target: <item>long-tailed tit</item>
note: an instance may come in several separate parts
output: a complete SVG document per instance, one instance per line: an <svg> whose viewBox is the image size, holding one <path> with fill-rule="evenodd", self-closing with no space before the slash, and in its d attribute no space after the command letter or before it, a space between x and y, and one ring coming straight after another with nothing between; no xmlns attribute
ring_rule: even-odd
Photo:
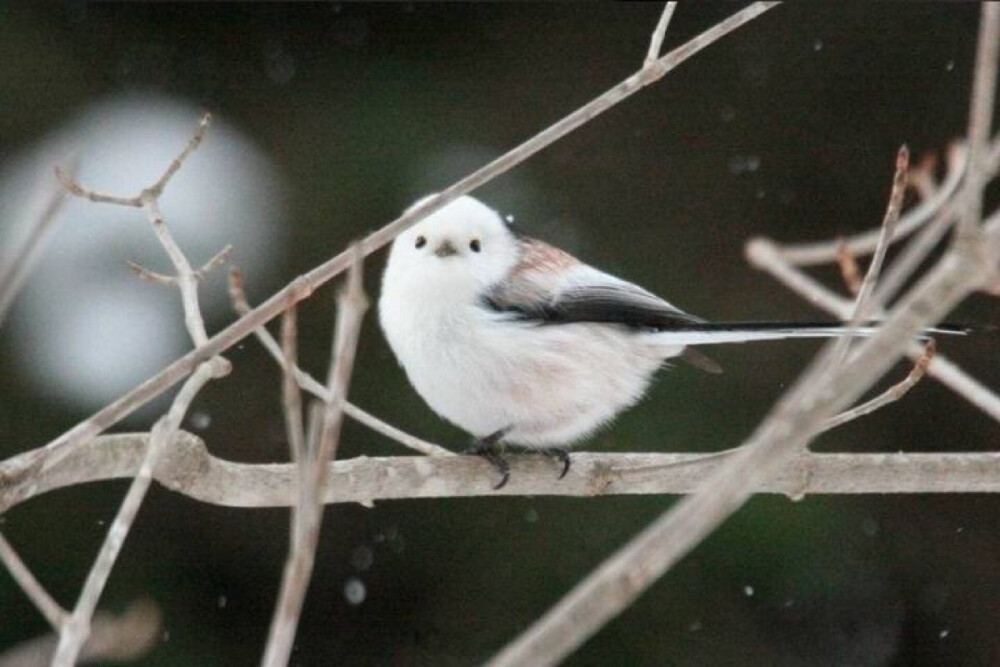
<svg viewBox="0 0 1000 667"><path fill-rule="evenodd" d="M568 446L593 432L642 398L655 371L668 359L677 358L709 372L720 372L718 365L689 346L775 339L836 336L845 332L845 326L795 323L710 323L682 311L643 288L593 268L560 249L515 231L498 213L472 197L464 195L401 234L393 244L383 279L378 315L386 337L415 390L437 414L473 435L476 440L468 452L485 456L501 473L500 488L509 478L509 466L502 456L502 444L520 445L557 457L563 464L561 478L569 470Z"/></svg>

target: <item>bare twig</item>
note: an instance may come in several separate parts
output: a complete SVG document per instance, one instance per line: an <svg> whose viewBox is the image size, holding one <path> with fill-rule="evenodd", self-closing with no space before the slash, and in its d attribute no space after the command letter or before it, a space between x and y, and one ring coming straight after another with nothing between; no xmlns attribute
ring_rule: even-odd
<svg viewBox="0 0 1000 667"><path fill-rule="evenodd" d="M121 616L97 613L92 624L90 636L80 652L79 663L102 661L120 662L139 659L148 653L156 644L160 637L161 615L159 608L152 601L140 600L131 604ZM21 644L0 655L0 667L43 667L50 664L57 645L57 636L47 635Z"/></svg>
<svg viewBox="0 0 1000 667"><path fill-rule="evenodd" d="M768 273L812 304L842 319L849 318L853 304L834 293L790 263L775 244L768 239L756 238L746 244L746 256L752 265ZM942 354L936 354L927 371L928 374L944 384L995 420L1000 421L1000 398L987 387L973 378ZM911 359L916 360L924 353L917 343L909 343L906 352ZM884 317L885 312L877 312L872 315L878 319Z"/></svg>
<svg viewBox="0 0 1000 667"><path fill-rule="evenodd" d="M644 64L647 67L654 66L661 53L662 46L669 23L676 8L677 2L667 2L651 38L649 47Z"/></svg>
<svg viewBox="0 0 1000 667"><path fill-rule="evenodd" d="M229 258L233 249L233 245L226 245L223 249L218 252L194 272L195 278L200 281L204 279L211 271L223 265Z"/></svg>
<svg viewBox="0 0 1000 667"><path fill-rule="evenodd" d="M970 169L963 187L962 203L956 231L957 236L965 242L970 242L982 214L984 186L989 179L989 145L997 80L997 61L1000 50L1000 6L995 3L982 3L981 8L981 18L975 67L973 71L973 82L967 133Z"/></svg>
<svg viewBox="0 0 1000 667"><path fill-rule="evenodd" d="M38 252L44 241L51 233L55 226L66 200L66 193L60 188L54 187L45 196L43 209L31 226L23 243L11 253L6 262L0 265L0 324L2 324L5 315L28 275Z"/></svg>
<svg viewBox="0 0 1000 667"><path fill-rule="evenodd" d="M211 113L205 113L200 121L197 129L183 150L171 163L155 184L147 189L140 195L157 200L170 180L202 142L212 119Z"/></svg>
<svg viewBox="0 0 1000 667"><path fill-rule="evenodd" d="M34 576L18 555L4 535L0 534L0 559L23 591L47 620L54 630L59 630L67 616L67 612L57 603Z"/></svg>
<svg viewBox="0 0 1000 667"><path fill-rule="evenodd" d="M916 271L933 249L945 235L955 219L956 202L952 200L946 205L941 207L931 220L903 250L887 269L875 292L874 298L876 302L885 305L901 290L906 282ZM950 172L956 170L959 163L965 159L965 152L961 145L955 143L948 149L947 162ZM916 181L915 189L926 199L934 194L928 191L927 185L928 175Z"/></svg>
<svg viewBox="0 0 1000 667"><path fill-rule="evenodd" d="M392 426L350 402L345 401L343 408L345 414L356 421L404 446L426 455L435 456L447 456L453 454L448 450L420 439ZM242 273L234 266L230 271L229 288L230 298L237 313L244 315L252 310L246 298ZM331 399L330 393L324 385L297 366L292 366L291 370L294 378L301 389L314 395L325 403L329 403ZM267 329L262 326L253 332L260 342L278 364L287 372L289 368L281 348Z"/></svg>
<svg viewBox="0 0 1000 667"><path fill-rule="evenodd" d="M830 430L851 421L869 414L893 402L897 401L907 394L924 376L936 352L935 340L931 339L925 345L923 354L919 357L906 378L875 398L842 413L828 420L823 424L822 431Z"/></svg>
<svg viewBox="0 0 1000 667"><path fill-rule="evenodd" d="M268 667L282 667L288 663L306 593L312 573L323 513L328 464L335 456L343 420L343 407L351 377L364 314L368 306L362 283L363 254L357 246L353 246L354 261L349 271L346 287L338 298L338 317L330 371L329 388L331 399L326 404L318 441L311 443L310 451L299 460L298 497L293 512L292 542L262 664Z"/></svg>
<svg viewBox="0 0 1000 667"><path fill-rule="evenodd" d="M894 235L894 241L902 240L931 220L952 197L958 189L968 167L968 153L962 145L954 147L948 156L955 155L954 165L949 159L949 170L941 185L931 198L925 200L901 217ZM846 245L851 254L858 257L872 253L877 246L881 228L875 228L844 239L796 244L787 244L782 246L782 251L785 257L790 263L801 266L824 264L835 260L841 244Z"/></svg>
<svg viewBox="0 0 1000 667"><path fill-rule="evenodd" d="M127 264L136 276L143 280L164 286L172 287L176 286L177 282L175 277L162 274L151 270L128 259Z"/></svg>
<svg viewBox="0 0 1000 667"><path fill-rule="evenodd" d="M206 383L229 372L229 364L222 357L216 357L204 364L185 382L166 415L158 420L152 431L145 457L106 536L100 552L88 576L74 610L63 626L53 663L54 667L71 667L76 661L83 645L89 635L91 620L109 576L153 478L154 470L160 458L174 440L182 420L195 396Z"/></svg>
<svg viewBox="0 0 1000 667"><path fill-rule="evenodd" d="M905 193L909 163L909 150L904 144L897 152L895 171L890 195L877 244L864 279L858 291L851 319L852 326L856 326L867 317L873 308L877 309L881 304L872 304L871 300L888 248L891 243L899 219ZM845 336L842 341L848 340Z"/></svg>
<svg viewBox="0 0 1000 667"><path fill-rule="evenodd" d="M129 263L140 277L163 283L169 282L177 286L181 293L186 327L196 347L200 347L209 340L198 300L197 285L200 278L213 262L223 262L229 249L218 254L204 267L196 272L173 237L165 222L159 204L159 199L170 180L202 141L211 119L211 114L204 114L197 130L180 154L174 159L156 182L133 197L123 197L97 192L81 185L62 169L56 168L56 174L63 186L72 194L92 201L145 209L154 232L176 270L176 276L169 278Z"/></svg>
<svg viewBox="0 0 1000 667"><path fill-rule="evenodd" d="M836 259L841 275L846 287L851 294L856 295L859 293L862 282L862 278L859 266L856 259L842 239L839 243Z"/></svg>
<svg viewBox="0 0 1000 667"><path fill-rule="evenodd" d="M777 2L757 2L737 12L659 59L660 65L652 76L646 67L515 148L437 194L365 238L361 243L362 252L367 255L381 248L410 226L462 195L466 194L512 168L663 76L709 45L776 6ZM72 445L96 436L188 375L201 363L224 351L343 271L350 264L350 255L346 250L292 282L249 313L189 353L180 358L115 401L39 449L23 462L27 465L44 467L58 461L61 451Z"/></svg>
<svg viewBox="0 0 1000 667"><path fill-rule="evenodd" d="M281 348L283 363L282 401L287 435L292 461L298 462L303 460L305 449L305 439L300 388L291 369L297 368L297 311L294 306L283 313L281 324Z"/></svg>

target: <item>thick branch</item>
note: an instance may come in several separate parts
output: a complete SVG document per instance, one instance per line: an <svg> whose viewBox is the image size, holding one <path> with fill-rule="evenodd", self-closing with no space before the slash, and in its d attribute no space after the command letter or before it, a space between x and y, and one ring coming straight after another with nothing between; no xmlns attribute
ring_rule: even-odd
<svg viewBox="0 0 1000 667"><path fill-rule="evenodd" d="M489 464L476 457L360 457L329 464L326 503L352 503L394 499L543 495L579 497L646 494L686 494L694 491L732 454L652 453L612 454L576 452L570 473L559 481L553 461L541 456L510 455L513 472L508 487L492 490L493 475ZM805 454L780 474L753 487L757 493L794 494L799 491L812 494L1000 493L1000 453L962 453L918 454ZM243 508L288 507L294 502L297 473L295 464L244 464L213 457L199 437L182 431L153 475L161 485L201 503ZM134 477L148 444L149 433L102 436L78 448L40 477L6 477L7 470L19 468L13 460L0 464L0 512L54 490L90 482Z"/></svg>

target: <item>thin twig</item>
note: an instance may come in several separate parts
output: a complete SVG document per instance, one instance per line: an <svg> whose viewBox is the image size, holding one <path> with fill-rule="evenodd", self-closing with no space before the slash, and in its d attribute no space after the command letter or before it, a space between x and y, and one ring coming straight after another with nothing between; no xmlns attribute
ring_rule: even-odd
<svg viewBox="0 0 1000 667"><path fill-rule="evenodd" d="M898 150L891 192L881 227L880 236L864 279L857 294L851 320L854 327L866 318L873 309L878 309L881 304L872 303L871 300L888 248L892 241L901 211L906 188L907 176L909 165L909 149L904 145Z"/></svg>
<svg viewBox="0 0 1000 667"><path fill-rule="evenodd" d="M662 46L669 23L676 8L677 2L667 2L651 38L649 48L643 65L647 67L653 66L659 57L662 49Z"/></svg>
<svg viewBox="0 0 1000 667"><path fill-rule="evenodd" d="M288 439L292 462L299 462L303 460L305 449L305 436L302 411L302 402L300 388L291 369L297 368L297 310L294 306L283 313L281 325L282 378L282 402L285 419L286 433Z"/></svg>
<svg viewBox="0 0 1000 667"><path fill-rule="evenodd" d="M126 263L136 276L143 280L164 286L175 287L177 282L175 277L155 272L128 259Z"/></svg>
<svg viewBox="0 0 1000 667"><path fill-rule="evenodd" d="M193 273L198 281L202 280L213 270L223 265L229 258L232 252L233 248L232 244L228 244L213 256L198 269Z"/></svg>
<svg viewBox="0 0 1000 667"><path fill-rule="evenodd" d="M745 253L751 265L766 272L811 304L841 319L849 318L853 304L836 294L789 262L777 245L768 239L756 238L747 243ZM928 374L945 385L996 421L1000 421L1000 397L941 354L936 354L928 369ZM910 343L905 353L913 360L918 360L924 352L917 343ZM877 312L872 315L877 318L885 317L885 312Z"/></svg>
<svg viewBox="0 0 1000 667"><path fill-rule="evenodd" d="M338 298L338 313L329 380L331 399L325 406L323 421L318 440L298 463L298 501L293 509L292 542L262 663L265 667L284 667L289 659L307 589L312 573L323 513L328 463L335 458L343 419L343 407L351 377L364 314L368 306L362 283L363 254L357 246L352 246L354 260L348 275L346 287Z"/></svg>
<svg viewBox="0 0 1000 667"><path fill-rule="evenodd" d="M198 129L178 156L174 159L156 182L133 197L124 197L104 194L83 186L62 169L56 167L56 175L67 191L74 195L96 202L143 208L161 245L175 267L176 276L169 278L130 263L133 269L141 277L163 284L168 282L177 286L181 294L186 327L196 347L201 347L209 340L198 300L197 284L200 278L213 262L222 262L228 254L227 248L214 258L204 267L196 272L173 237L165 221L159 205L159 199L170 180L200 144L211 120L211 114L205 114L201 120Z"/></svg>
<svg viewBox="0 0 1000 667"><path fill-rule="evenodd" d="M924 352L917 360L906 378L875 398L848 410L830 419L822 425L822 430L827 431L869 414L891 403L899 400L909 392L924 376L936 352L935 340L929 339L924 348Z"/></svg>
<svg viewBox="0 0 1000 667"><path fill-rule="evenodd" d="M175 438L181 422L195 396L206 383L229 372L229 365L222 357L217 357L204 364L185 382L168 411L156 424L152 430L148 448L141 464L90 571L74 610L62 628L56 653L52 663L54 667L71 667L76 661L82 647L90 632L91 620L111 572L152 480L157 462Z"/></svg>
<svg viewBox="0 0 1000 667"><path fill-rule="evenodd" d="M885 305L899 292L925 259L943 238L955 220L956 201L951 201L946 205L941 207L928 224L913 239L894 260L891 266L887 267L884 277L880 280L874 296L876 302ZM958 163L965 158L965 152L961 145L955 144L948 149L947 160L950 171L955 170ZM933 196L924 185L917 185L916 189L926 198ZM928 180L926 176L916 183L922 183Z"/></svg>
<svg viewBox="0 0 1000 667"><path fill-rule="evenodd" d="M2 324L6 313L27 278L39 250L55 227L66 200L66 193L60 187L54 187L46 195L41 212L32 224L23 243L10 254L6 262L0 265L0 324Z"/></svg>
<svg viewBox="0 0 1000 667"><path fill-rule="evenodd" d="M4 535L0 534L0 559L22 590L46 619L55 631L59 631L68 615L65 611L45 589L18 555Z"/></svg>
<svg viewBox="0 0 1000 667"><path fill-rule="evenodd" d="M344 413L349 417L375 431L409 448L429 456L447 456L454 455L451 451L413 436L385 422L347 400L343 407ZM238 268L234 267L230 270L229 281L229 293L234 309L238 314L244 315L252 310L247 300L244 287L244 279ZM298 366L292 366L291 370L294 378L300 388L328 404L331 399L329 391L325 386ZM286 358L277 342L266 328L262 326L253 332L263 346L285 372L289 369Z"/></svg>
<svg viewBox="0 0 1000 667"><path fill-rule="evenodd" d="M428 199L421 206L410 209L400 217L367 236L361 243L362 252L367 255L385 246L404 230L452 201L499 176L663 76L706 47L779 4L775 2L757 2L737 12L659 59L654 77L641 70L520 145ZM298 278L195 350L178 359L115 401L32 453L25 461L27 465L44 467L58 461L61 451L101 433L187 376L201 363L233 346L292 305L305 298L314 290L343 271L350 264L350 254L345 251Z"/></svg>
<svg viewBox="0 0 1000 667"><path fill-rule="evenodd" d="M952 150L956 158L954 165L949 159L949 171L933 197L925 200L902 216L897 226L894 236L895 241L902 240L934 218L935 214L949 202L959 187L968 167L968 152L963 145L956 145ZM782 253L790 263L801 266L806 266L829 263L835 260L841 244L845 244L853 256L858 257L873 253L877 246L881 228L874 228L846 238L826 241L782 245Z"/></svg>
<svg viewBox="0 0 1000 667"><path fill-rule="evenodd" d="M991 2L981 4L981 14L967 130L967 141L971 168L963 186L963 194L956 234L961 239L970 240L982 215L984 185L989 179L988 168L992 119L995 111L994 105L998 66L997 62L1000 51L1000 5Z"/></svg>
<svg viewBox="0 0 1000 667"><path fill-rule="evenodd" d="M854 295L858 295L862 283L862 279L859 266L856 259L849 249L846 243L840 240L836 259L844 283L849 292Z"/></svg>
<svg viewBox="0 0 1000 667"><path fill-rule="evenodd" d="M205 113L200 121L197 129L183 150L171 163L155 184L144 191L143 195L155 199L159 197L172 177L177 173L184 163L194 152L202 142L212 119L212 113Z"/></svg>

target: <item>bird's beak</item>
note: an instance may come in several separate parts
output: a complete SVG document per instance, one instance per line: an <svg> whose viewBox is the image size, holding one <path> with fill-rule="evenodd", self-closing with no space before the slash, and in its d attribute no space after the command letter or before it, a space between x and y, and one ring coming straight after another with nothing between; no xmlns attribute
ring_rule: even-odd
<svg viewBox="0 0 1000 667"><path fill-rule="evenodd" d="M437 257L443 258L458 254L457 251L450 241L446 240L440 244L434 252Z"/></svg>

